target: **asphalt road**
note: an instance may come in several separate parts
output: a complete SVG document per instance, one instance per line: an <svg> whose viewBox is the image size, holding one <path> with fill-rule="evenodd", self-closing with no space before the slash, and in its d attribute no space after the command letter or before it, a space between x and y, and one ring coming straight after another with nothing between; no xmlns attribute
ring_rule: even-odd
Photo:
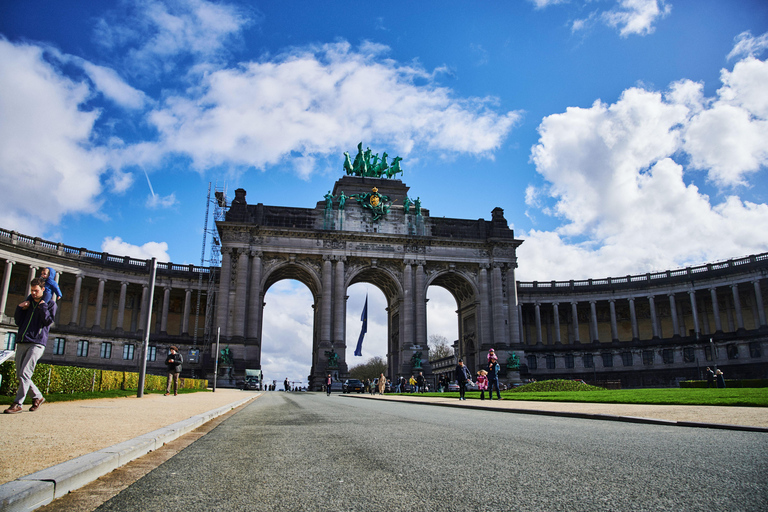
<svg viewBox="0 0 768 512"><path fill-rule="evenodd" d="M100 507L101 511L323 511L634 511L765 511L768 501L768 434L549 417L417 405L316 394L272 392L264 395Z"/></svg>

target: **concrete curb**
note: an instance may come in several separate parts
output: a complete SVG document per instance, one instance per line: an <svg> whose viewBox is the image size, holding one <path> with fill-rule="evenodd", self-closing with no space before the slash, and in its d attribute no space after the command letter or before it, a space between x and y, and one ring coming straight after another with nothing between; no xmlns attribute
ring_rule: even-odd
<svg viewBox="0 0 768 512"><path fill-rule="evenodd" d="M461 408L468 408L482 410L508 413L578 418L583 419L638 423L671 426L730 430L768 433L768 428L755 426L692 422L616 415L559 411L551 411L509 408L501 408L484 405L470 405L466 404L409 400L402 400L395 398L387 398L386 401L402 403ZM364 396L342 395L349 398L372 399Z"/></svg>
<svg viewBox="0 0 768 512"><path fill-rule="evenodd" d="M193 416L189 418L129 440L48 468L0 485L0 512L32 511L111 472L115 469L129 462L161 447L165 444L197 428L207 422L257 398L264 393L259 393L210 411Z"/></svg>

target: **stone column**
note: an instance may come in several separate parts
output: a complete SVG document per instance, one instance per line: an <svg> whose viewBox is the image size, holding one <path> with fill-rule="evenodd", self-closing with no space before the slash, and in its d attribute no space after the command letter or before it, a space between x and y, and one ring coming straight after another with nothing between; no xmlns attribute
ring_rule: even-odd
<svg viewBox="0 0 768 512"><path fill-rule="evenodd" d="M340 344L341 346L345 346L346 306L345 271L344 257L339 257L335 264L335 270L334 279L335 277L333 302L334 310L334 330L333 341Z"/></svg>
<svg viewBox="0 0 768 512"><path fill-rule="evenodd" d="M635 308L634 297L631 297L628 299L629 303L630 316L632 331L633 341L639 340L639 328L637 320L636 312Z"/></svg>
<svg viewBox="0 0 768 512"><path fill-rule="evenodd" d="M594 301L590 301L591 319L592 342L598 342L599 340L598 327L596 309L596 301L592 300Z"/></svg>
<svg viewBox="0 0 768 512"><path fill-rule="evenodd" d="M161 313L161 320L160 329L161 333L167 333L168 316L169 310L170 300L171 286L164 286L164 290L162 306Z"/></svg>
<svg viewBox="0 0 768 512"><path fill-rule="evenodd" d="M579 327L578 316L577 302L571 302L571 311L572 321L574 336L574 343L580 343Z"/></svg>
<svg viewBox="0 0 768 512"><path fill-rule="evenodd" d="M127 290L128 282L122 280L121 284L120 293L118 303L118 309L116 331L120 332L123 331L124 325L124 319L126 299Z"/></svg>
<svg viewBox="0 0 768 512"><path fill-rule="evenodd" d="M181 329L180 335L189 335L189 319L191 312L191 301L192 289L186 287L185 292L185 298L182 316Z"/></svg>
<svg viewBox="0 0 768 512"><path fill-rule="evenodd" d="M415 334L416 340L416 344L427 348L427 334L426 311L426 286L423 262L416 265L414 300L415 298L416 330ZM479 346L476 348L479 350Z"/></svg>
<svg viewBox="0 0 768 512"><path fill-rule="evenodd" d="M87 286L84 291L83 298L82 306L80 314L80 318L78 324L81 327L85 328L86 326L87 312L89 304L89 300L91 288Z"/></svg>
<svg viewBox="0 0 768 512"><path fill-rule="evenodd" d="M29 271L28 278L26 282L26 291L24 296L25 298L29 296L31 292L31 280L35 278L36 276L36 272L39 267L34 266L30 266Z"/></svg>
<svg viewBox="0 0 768 512"><path fill-rule="evenodd" d="M515 277L515 268L516 264L511 264L507 271L507 280L508 286L507 290L509 325L509 343L517 343L522 341L523 338L515 339L519 337L520 327L520 317L518 305L518 299L516 282Z"/></svg>
<svg viewBox="0 0 768 512"><path fill-rule="evenodd" d="M677 312L675 294L673 293L668 294L670 307L673 326L673 336L680 336L679 321Z"/></svg>
<svg viewBox="0 0 768 512"><path fill-rule="evenodd" d="M717 295L717 291L715 287L710 288L710 292L712 304L714 320L715 324L715 332L717 333L722 332L722 326Z"/></svg>
<svg viewBox="0 0 768 512"><path fill-rule="evenodd" d="M697 338L700 332L700 327L698 313L697 302L695 292L695 290L691 290L687 293L689 293L691 304L693 318L694 328L694 332Z"/></svg>
<svg viewBox="0 0 768 512"><path fill-rule="evenodd" d="M413 303L413 287L412 264L409 262L404 264L403 279L404 300L402 309L403 327L402 331L403 337L403 347L406 348L414 344ZM459 357L463 356L465 354L460 354Z"/></svg>
<svg viewBox="0 0 768 512"><path fill-rule="evenodd" d="M753 286L754 288L756 305L758 310L757 327L767 326L766 318L765 309L760 286L760 279L753 280Z"/></svg>
<svg viewBox="0 0 768 512"><path fill-rule="evenodd" d="M536 302L534 305L535 317L536 339L536 344L542 344L543 342L542 329L540 309L540 303Z"/></svg>
<svg viewBox="0 0 768 512"><path fill-rule="evenodd" d="M554 330L555 338L555 344L561 344L561 335L559 317L559 304L556 302L554 302L553 305Z"/></svg>
<svg viewBox="0 0 768 512"><path fill-rule="evenodd" d="M5 268L2 287L2 293L0 296L0 320L5 313L5 311L7 306L7 302L9 290L10 280L13 266L16 262L11 260L6 260Z"/></svg>
<svg viewBox="0 0 768 512"><path fill-rule="evenodd" d="M615 303L615 299L609 299L610 320L612 341L614 342L619 341L618 336L617 320L616 315Z"/></svg>
<svg viewBox="0 0 768 512"><path fill-rule="evenodd" d="M216 325L213 326L214 334L219 327L221 338L226 338L229 334L227 330L230 285L231 277L231 262L232 248L221 247L221 266L218 295L216 299L217 305Z"/></svg>
<svg viewBox="0 0 768 512"><path fill-rule="evenodd" d="M505 333L505 323L503 298L502 263L494 263L492 269L493 303L493 344L497 346L505 346L507 343Z"/></svg>
<svg viewBox="0 0 768 512"><path fill-rule="evenodd" d="M260 330L261 316L263 309L263 303L261 291L262 267L262 262L263 252L251 251L252 260L251 261L251 275L249 291L249 299L250 297L248 316L248 326L247 337L253 339L260 339Z"/></svg>
<svg viewBox="0 0 768 512"><path fill-rule="evenodd" d="M733 296L734 308L736 316L737 324L737 329L745 329L744 324L739 294L738 288L738 284L732 284L731 287Z"/></svg>
<svg viewBox="0 0 768 512"><path fill-rule="evenodd" d="M478 329L482 337L480 341L479 345L488 344L492 344L491 331L491 327L492 319L490 315L489 303L490 299L488 291L488 287L487 264L481 263L478 269L478 283L479 291L480 319Z"/></svg>
<svg viewBox="0 0 768 512"><path fill-rule="evenodd" d="M235 285L235 290L234 303L230 305L234 315L233 324L232 336L242 338L245 334L246 310L247 280L247 276L249 260L249 251L239 250L237 265L237 279Z"/></svg>
<svg viewBox="0 0 768 512"><path fill-rule="evenodd" d="M650 311L652 328L653 338L660 338L660 336L657 319L657 314L655 305L655 301L653 296L648 296Z"/></svg>
<svg viewBox="0 0 768 512"><path fill-rule="evenodd" d="M321 312L321 342L332 344L332 312L333 270L331 256L323 255L322 278L322 291L321 295L322 299Z"/></svg>
<svg viewBox="0 0 768 512"><path fill-rule="evenodd" d="M101 328L101 319L103 307L104 288L106 282L106 278L99 278L98 283L96 302L95 309L95 314L93 328Z"/></svg>
<svg viewBox="0 0 768 512"><path fill-rule="evenodd" d="M72 308L70 321L70 325L74 326L77 325L78 316L82 283L83 275L79 273L76 278L72 301Z"/></svg>
<svg viewBox="0 0 768 512"><path fill-rule="evenodd" d="M149 284L142 284L142 293L141 297L140 310L138 330L143 331L146 335L150 326L147 325L148 315L148 310L152 307L148 302L148 292Z"/></svg>
<svg viewBox="0 0 768 512"><path fill-rule="evenodd" d="M105 330L112 330L113 315L114 297L114 291L115 290L111 289L108 294L107 299L107 312L105 326Z"/></svg>

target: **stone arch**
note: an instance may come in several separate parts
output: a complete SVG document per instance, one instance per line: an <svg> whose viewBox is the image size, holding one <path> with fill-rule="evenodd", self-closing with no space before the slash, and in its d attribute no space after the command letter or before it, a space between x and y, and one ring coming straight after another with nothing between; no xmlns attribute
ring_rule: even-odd
<svg viewBox="0 0 768 512"><path fill-rule="evenodd" d="M322 285L316 270L304 262L285 261L276 265L268 270L264 275L260 284L260 292L263 297L266 294L270 287L279 281L287 279L295 280L300 282L309 288L311 294L316 303L319 296Z"/></svg>

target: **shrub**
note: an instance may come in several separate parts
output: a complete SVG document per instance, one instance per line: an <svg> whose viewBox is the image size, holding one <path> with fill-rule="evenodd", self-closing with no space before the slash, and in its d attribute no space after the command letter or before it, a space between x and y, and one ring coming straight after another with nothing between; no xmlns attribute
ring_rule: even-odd
<svg viewBox="0 0 768 512"><path fill-rule="evenodd" d="M514 392L545 392L568 391L600 391L605 390L605 388L588 385L581 382L570 380L548 380L546 381L536 382L517 387L509 391Z"/></svg>

